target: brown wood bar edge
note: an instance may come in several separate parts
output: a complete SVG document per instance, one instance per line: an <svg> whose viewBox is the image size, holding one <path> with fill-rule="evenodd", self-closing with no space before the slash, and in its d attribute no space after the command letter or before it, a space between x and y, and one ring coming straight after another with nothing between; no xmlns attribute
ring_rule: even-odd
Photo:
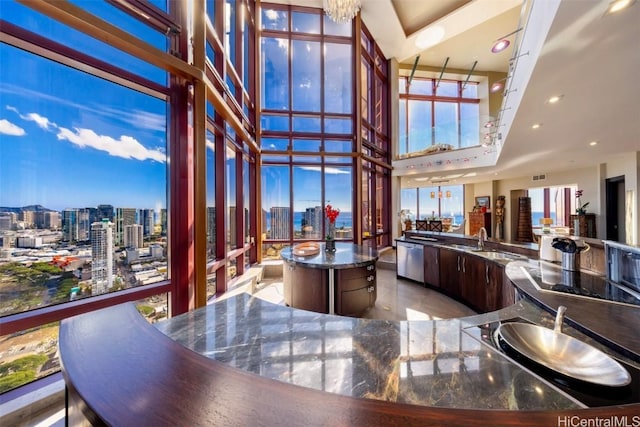
<svg viewBox="0 0 640 427"><path fill-rule="evenodd" d="M606 419L627 417L627 422L639 421L640 404L567 411L530 411L476 410L435 408L377 400L348 397L306 388L258 376L207 358L180 345L146 322L131 302L67 319L61 322L59 345L64 377L67 389L67 425L158 426L249 426L414 426L442 425L451 426L558 426L560 419Z"/></svg>

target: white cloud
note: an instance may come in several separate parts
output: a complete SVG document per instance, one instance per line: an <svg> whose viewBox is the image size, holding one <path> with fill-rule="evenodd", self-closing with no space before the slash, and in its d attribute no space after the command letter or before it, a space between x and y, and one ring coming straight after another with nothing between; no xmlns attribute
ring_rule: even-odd
<svg viewBox="0 0 640 427"><path fill-rule="evenodd" d="M126 111L108 107L101 107L92 111L101 115L113 118L136 127L157 131L166 131L166 120L164 115L157 114L135 109L131 111Z"/></svg>
<svg viewBox="0 0 640 427"><path fill-rule="evenodd" d="M207 139L206 142L206 147L210 149L211 151L215 152L215 144L213 140L209 139Z"/></svg>
<svg viewBox="0 0 640 427"><path fill-rule="evenodd" d="M36 113L30 113L25 116L20 114L20 117L26 120L35 122L38 126L44 130L49 130L51 126L51 128L57 128L57 125L45 117L41 116Z"/></svg>
<svg viewBox="0 0 640 427"><path fill-rule="evenodd" d="M4 134L14 136L23 136L26 134L25 130L18 126L12 123L5 119L0 119L0 134Z"/></svg>
<svg viewBox="0 0 640 427"><path fill-rule="evenodd" d="M76 128L73 131L66 128L60 127L57 136L58 140L66 140L82 148L89 147L106 152L110 155L127 159L148 160L154 160L160 162L166 162L166 156L162 149L149 149L145 147L133 137L122 135L119 139L115 139L109 136L99 135L90 129Z"/></svg>
<svg viewBox="0 0 640 427"><path fill-rule="evenodd" d="M38 126L44 130L49 130L52 128L57 128L57 125L49 120L49 119L36 113L31 113L24 115L19 112L17 108L14 107L7 104L6 109L14 112L19 115L20 118L27 121L31 121L35 122Z"/></svg>

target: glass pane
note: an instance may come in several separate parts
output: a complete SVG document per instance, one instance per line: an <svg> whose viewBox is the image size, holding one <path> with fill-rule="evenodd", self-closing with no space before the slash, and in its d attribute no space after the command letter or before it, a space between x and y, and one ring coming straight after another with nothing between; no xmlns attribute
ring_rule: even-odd
<svg viewBox="0 0 640 427"><path fill-rule="evenodd" d="M320 43L300 40L294 40L292 43L292 86L293 110L298 111L320 111L320 89L321 83L320 50Z"/></svg>
<svg viewBox="0 0 640 427"><path fill-rule="evenodd" d="M434 144L450 144L458 148L458 123L457 104L448 102L435 102L435 125Z"/></svg>
<svg viewBox="0 0 640 427"><path fill-rule="evenodd" d="M226 235L227 248L229 251L238 247L237 237L237 233L238 219L237 221L236 198L237 185L236 178L236 152L229 146L227 146L226 152L226 168L225 172L226 178L226 189L225 193L227 206L228 208L225 228L227 236Z"/></svg>
<svg viewBox="0 0 640 427"><path fill-rule="evenodd" d="M352 133L352 118L325 118L325 133L346 134Z"/></svg>
<svg viewBox="0 0 640 427"><path fill-rule="evenodd" d="M261 141L261 145L263 150L284 151L288 150L289 140L281 138L267 138L263 137Z"/></svg>
<svg viewBox="0 0 640 427"><path fill-rule="evenodd" d="M331 204L334 208L338 208L340 212L336 220L336 239L353 239L353 220L352 216L353 184L353 168L346 166L325 166L324 180L325 186L325 204Z"/></svg>
<svg viewBox="0 0 640 427"><path fill-rule="evenodd" d="M262 194L263 230L263 239L285 240L290 238L290 227L291 221L289 189L290 191L289 166L264 166L261 168L262 174L262 186L261 190Z"/></svg>
<svg viewBox="0 0 640 427"><path fill-rule="evenodd" d="M99 41L81 32L77 31L16 2L12 1L2 1L2 18L25 29L99 59L115 65L124 64L127 71L138 74L159 84L163 85L167 84L166 72L134 56L123 52L105 43ZM166 51L166 38L162 35L127 15L120 25L122 29L135 35L146 42L161 50ZM88 6L94 7L105 13L124 14L105 2L82 2L83 7Z"/></svg>
<svg viewBox="0 0 640 427"><path fill-rule="evenodd" d="M264 162L269 162L288 163L290 159L291 158L287 155L263 155L261 158L263 163Z"/></svg>
<svg viewBox="0 0 640 427"><path fill-rule="evenodd" d="M347 44L326 43L324 52L325 58L325 91L324 95L325 101L325 112L342 113L351 113L352 109L352 55L351 46Z"/></svg>
<svg viewBox="0 0 640 427"><path fill-rule="evenodd" d="M410 153L423 150L431 145L432 145L431 102L410 100L408 106L409 120L408 118L409 136L408 134L409 143L408 152Z"/></svg>
<svg viewBox="0 0 640 427"><path fill-rule="evenodd" d="M541 227L541 220L544 216L544 188L536 188L534 189L528 189L528 196L531 200L531 206L532 226L536 228Z"/></svg>
<svg viewBox="0 0 640 427"><path fill-rule="evenodd" d="M236 8L236 0L225 0L225 32L224 43L226 54L226 56L235 67L236 62L236 43L237 39Z"/></svg>
<svg viewBox="0 0 640 427"><path fill-rule="evenodd" d="M293 132L308 132L317 133L321 132L321 122L320 118L316 117L294 116L293 119Z"/></svg>
<svg viewBox="0 0 640 427"><path fill-rule="evenodd" d="M215 27L216 19L215 21L216 11L215 5L216 1L214 0L206 0L205 6L206 12L207 17L208 17L215 29Z"/></svg>
<svg viewBox="0 0 640 427"><path fill-rule="evenodd" d="M401 211L400 215L401 217L401 221L411 219L409 220L415 221L418 209L417 206L417 188L405 188L401 190ZM404 224L403 227L404 230Z"/></svg>
<svg viewBox="0 0 640 427"><path fill-rule="evenodd" d="M408 78L406 77L399 77L398 82L399 95L400 94L406 94L407 92L407 88L406 86Z"/></svg>
<svg viewBox="0 0 640 427"><path fill-rule="evenodd" d="M353 145L352 141L344 140L325 140L324 148L326 152L330 152L349 153L353 151Z"/></svg>
<svg viewBox="0 0 640 427"><path fill-rule="evenodd" d="M317 13L292 12L292 32L319 34L320 30L321 15Z"/></svg>
<svg viewBox="0 0 640 427"><path fill-rule="evenodd" d="M324 33L326 35L332 35L350 37L352 33L352 22L344 23L343 24L337 23L330 19L327 15L323 15Z"/></svg>
<svg viewBox="0 0 640 427"><path fill-rule="evenodd" d="M294 216L293 220L294 230L294 239L322 239L322 226L324 214L321 198L321 172L320 167L314 166L293 166L293 196Z"/></svg>
<svg viewBox="0 0 640 427"><path fill-rule="evenodd" d="M209 131L207 131L206 154L206 188L207 220L207 261L216 260L216 206L215 163L215 136Z"/></svg>
<svg viewBox="0 0 640 427"><path fill-rule="evenodd" d="M460 126L461 130L460 141L460 148L466 147L475 146L480 144L480 127L479 108L479 104L460 103L460 110L461 117Z"/></svg>
<svg viewBox="0 0 640 427"><path fill-rule="evenodd" d="M438 96L455 97L459 97L458 87L458 82L443 81L441 80L437 89L436 94Z"/></svg>
<svg viewBox="0 0 640 427"><path fill-rule="evenodd" d="M276 131L285 131L285 132L289 130L289 117L287 116L280 115L262 114L261 119L261 125L263 130Z"/></svg>
<svg viewBox="0 0 640 427"><path fill-rule="evenodd" d="M312 156L300 155L298 156L292 156L292 161L295 163L311 163L318 164L322 161L320 156Z"/></svg>
<svg viewBox="0 0 640 427"><path fill-rule="evenodd" d="M289 104L289 45L287 40L283 39L263 37L261 41L262 45L261 65L262 83L261 95L263 108L267 109L284 110L289 110Z"/></svg>
<svg viewBox="0 0 640 427"><path fill-rule="evenodd" d="M4 85L2 100L6 106L4 119L13 131L2 136L6 140L0 158L0 205L21 211L24 206L40 206L33 209L34 229L29 231L30 246L13 252L21 256L4 260L0 266L0 281L16 290L14 298L1 298L3 315L167 279L165 223L167 178L166 102L28 53L5 44L0 44L0 80ZM39 257L43 262L30 263L29 257ZM126 190L114 183L126 183Z"/></svg>
<svg viewBox="0 0 640 427"><path fill-rule="evenodd" d="M362 170L362 184L361 188L362 194L362 224L363 238L370 238L373 234L373 220L371 211L372 207L371 205L372 201L371 187L369 179L369 169Z"/></svg>
<svg viewBox="0 0 640 427"><path fill-rule="evenodd" d="M409 86L409 94L428 95L433 95L433 82L431 79L427 79L413 78Z"/></svg>
<svg viewBox="0 0 640 427"><path fill-rule="evenodd" d="M418 194L419 200L419 204L416 219L425 219L436 218L440 216L440 201L439 186L427 187L419 188Z"/></svg>
<svg viewBox="0 0 640 427"><path fill-rule="evenodd" d="M289 27L288 20L288 12L282 10L266 8L262 8L262 28L267 30L288 31Z"/></svg>
<svg viewBox="0 0 640 427"><path fill-rule="evenodd" d="M442 192L440 216L444 218L451 218L451 223L453 226L461 224L463 221L465 216L464 211L464 185L450 185L448 186L441 186L440 191Z"/></svg>
<svg viewBox="0 0 640 427"><path fill-rule="evenodd" d="M361 102L360 111L362 119L370 123L370 116L369 118L370 110L370 104L372 97L372 88L370 82L370 78L371 72L369 64L363 59L361 62L361 74L360 78L361 94Z"/></svg>
<svg viewBox="0 0 640 427"><path fill-rule="evenodd" d="M320 140L309 140L297 139L293 141L293 151L301 151L320 152Z"/></svg>
<svg viewBox="0 0 640 427"><path fill-rule="evenodd" d="M478 98L478 84L473 82L467 82L467 83L463 90L462 95L465 98Z"/></svg>

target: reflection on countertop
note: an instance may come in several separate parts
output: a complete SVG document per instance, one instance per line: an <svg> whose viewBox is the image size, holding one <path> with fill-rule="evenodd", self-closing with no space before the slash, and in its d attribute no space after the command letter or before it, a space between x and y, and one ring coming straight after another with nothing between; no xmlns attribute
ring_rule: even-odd
<svg viewBox="0 0 640 427"><path fill-rule="evenodd" d="M184 346L208 357L268 378L338 394L435 407L488 409L542 409L546 410L580 408L584 405L512 361L494 348L482 342L481 329L469 327L505 318L520 317L538 323L553 322L548 313L525 301L500 311L463 319L395 322L342 317L299 310L273 304L245 294L241 294L157 324L157 328ZM536 392L522 394L522 388Z"/></svg>

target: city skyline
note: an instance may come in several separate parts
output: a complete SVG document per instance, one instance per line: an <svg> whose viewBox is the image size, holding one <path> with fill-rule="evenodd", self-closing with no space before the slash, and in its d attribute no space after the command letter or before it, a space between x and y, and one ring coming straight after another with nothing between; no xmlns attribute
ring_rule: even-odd
<svg viewBox="0 0 640 427"><path fill-rule="evenodd" d="M166 208L167 168L166 101L119 85L37 56L3 43L0 47L0 185L0 206L17 207L38 204L57 211L72 207L83 207L107 204L137 208ZM166 85L166 72L59 23L54 22L29 8L14 2L2 2L3 19L43 36L62 42L73 40L73 48L113 64L126 64L128 71L136 72L161 85ZM122 19L122 28L156 44L159 48L164 49L165 37L131 19ZM123 14L105 2L84 2L99 16Z"/></svg>

